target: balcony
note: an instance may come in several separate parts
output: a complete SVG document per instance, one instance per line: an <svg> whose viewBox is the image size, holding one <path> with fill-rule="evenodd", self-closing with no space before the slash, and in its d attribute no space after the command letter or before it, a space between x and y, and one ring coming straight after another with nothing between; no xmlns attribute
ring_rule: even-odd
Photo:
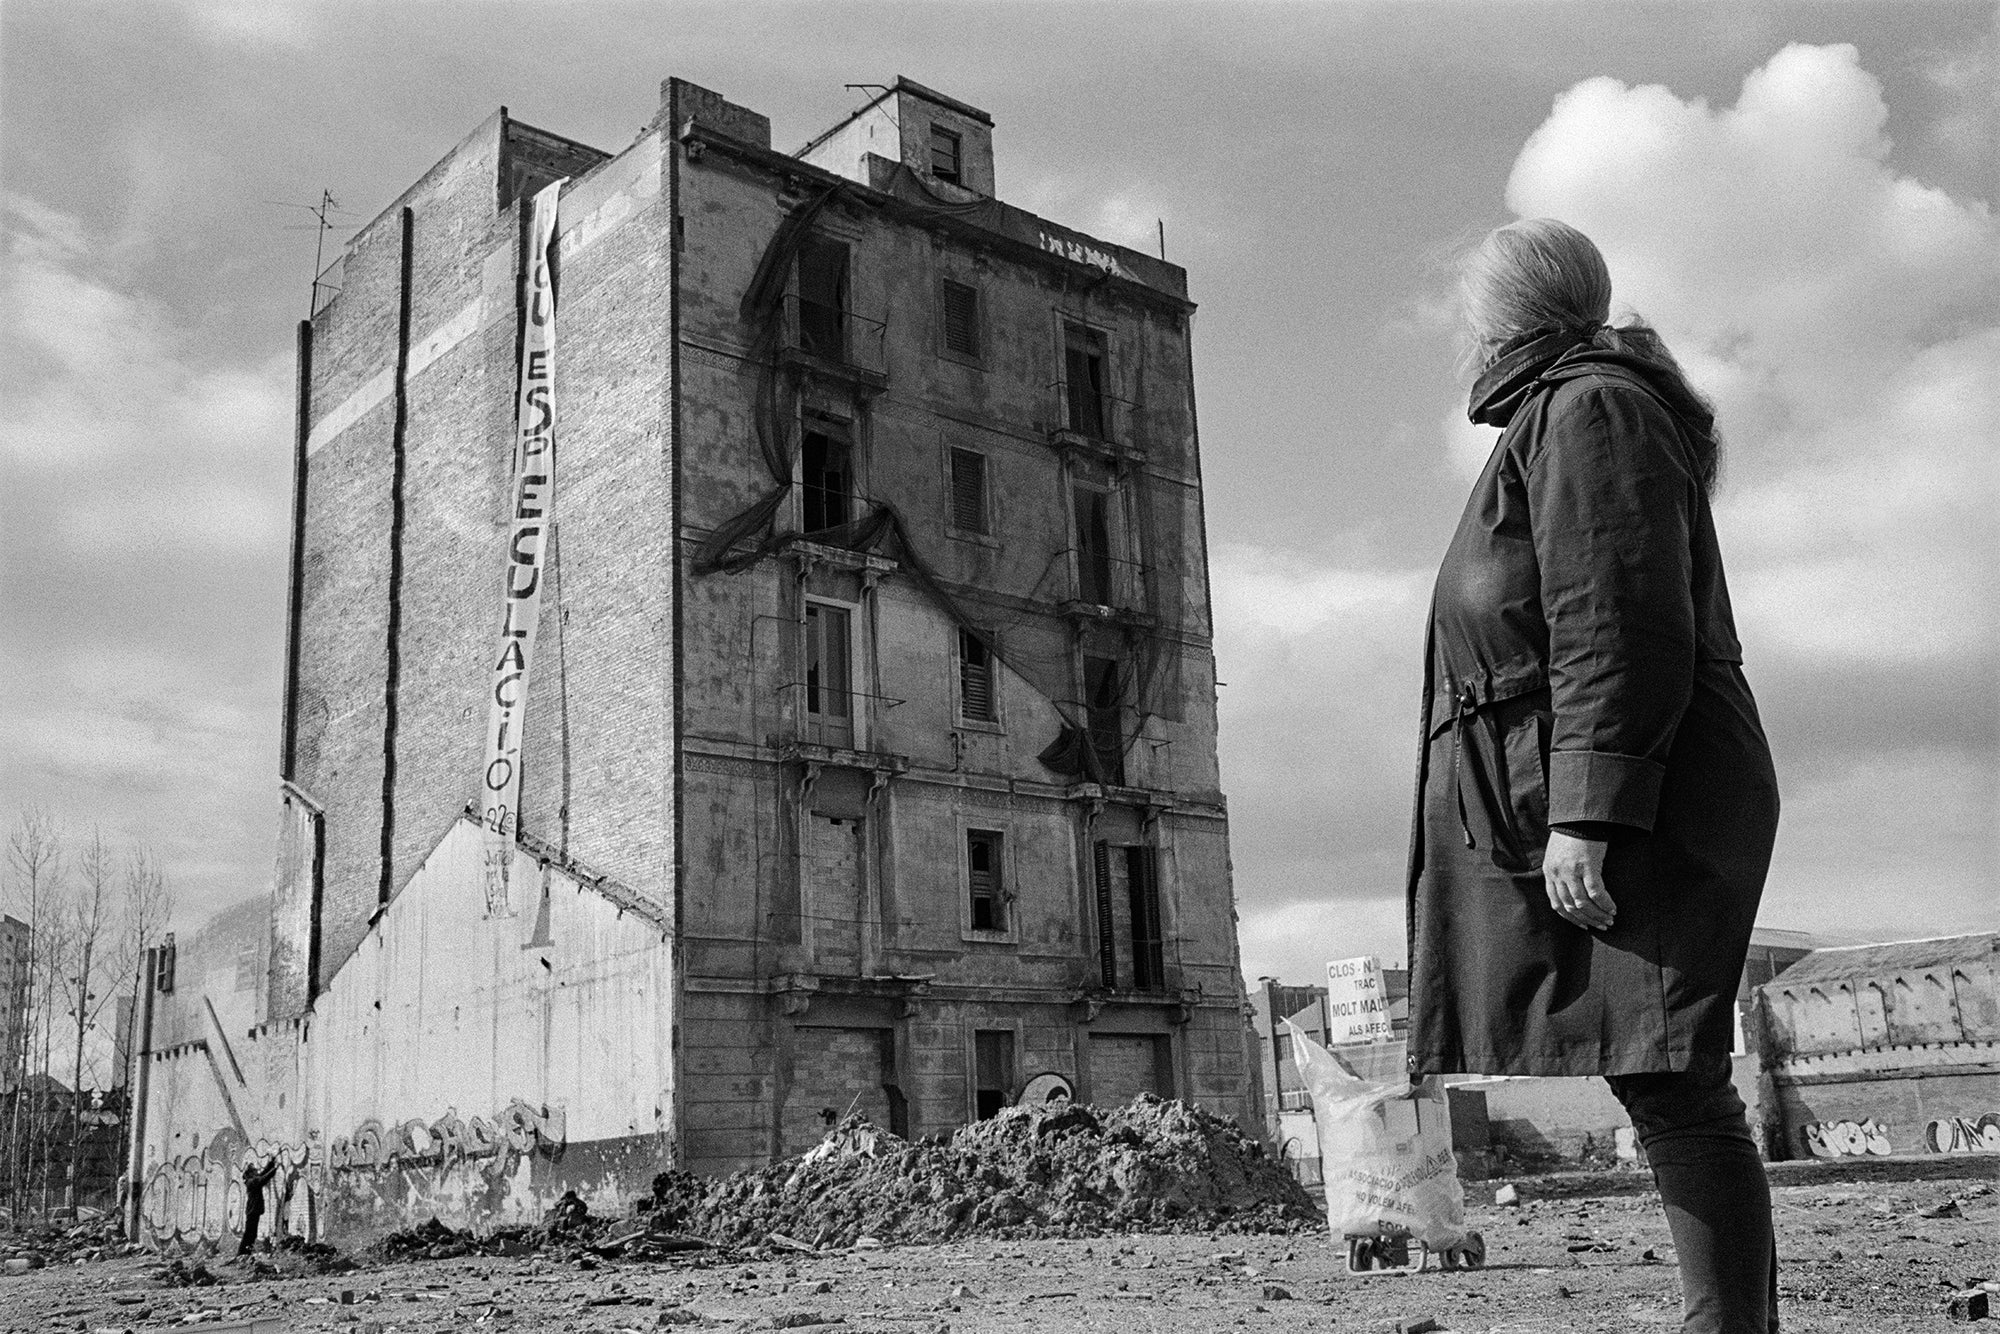
<svg viewBox="0 0 2000 1334"><path fill-rule="evenodd" d="M783 339L779 356L782 364L819 377L843 383L861 393L872 395L887 387L886 352L886 322L858 315L837 306L807 300L794 294L783 298Z"/></svg>
<svg viewBox="0 0 2000 1334"><path fill-rule="evenodd" d="M1057 395L1061 420L1047 432L1051 446L1116 466L1143 461L1146 455L1141 443L1140 406L1111 394L1091 391L1059 380L1046 386Z"/></svg>

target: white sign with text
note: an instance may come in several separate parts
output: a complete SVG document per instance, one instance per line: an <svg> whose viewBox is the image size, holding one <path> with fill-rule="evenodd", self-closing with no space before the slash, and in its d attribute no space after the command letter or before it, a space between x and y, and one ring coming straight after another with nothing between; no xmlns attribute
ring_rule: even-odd
<svg viewBox="0 0 2000 1334"><path fill-rule="evenodd" d="M1392 1026L1378 958L1374 955L1329 962L1327 1004L1329 1045L1386 1040L1392 1035Z"/></svg>

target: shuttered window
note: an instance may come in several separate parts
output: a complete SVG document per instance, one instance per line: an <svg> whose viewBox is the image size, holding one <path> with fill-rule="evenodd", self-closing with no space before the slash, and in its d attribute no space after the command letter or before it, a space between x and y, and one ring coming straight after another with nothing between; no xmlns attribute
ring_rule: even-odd
<svg viewBox="0 0 2000 1334"><path fill-rule="evenodd" d="M931 174L939 180L955 184L961 183L962 142L960 134L933 123L930 132L931 160Z"/></svg>
<svg viewBox="0 0 2000 1334"><path fill-rule="evenodd" d="M987 459L983 454L954 447L950 452L950 482L951 526L961 532L983 535L988 534L987 503Z"/></svg>
<svg viewBox="0 0 2000 1334"><path fill-rule="evenodd" d="M945 279L941 286L942 321L944 347L949 353L975 358L980 357L980 345L978 315L978 290L972 286Z"/></svg>
<svg viewBox="0 0 2000 1334"><path fill-rule="evenodd" d="M1131 914L1133 988L1140 991L1159 991L1165 988L1163 945L1163 928L1157 872L1157 849L1147 846L1129 846L1124 849Z"/></svg>
<svg viewBox="0 0 2000 1334"><path fill-rule="evenodd" d="M991 722L996 718L993 658L987 646L976 636L962 629L958 632L959 650L960 711L962 719Z"/></svg>
<svg viewBox="0 0 2000 1334"><path fill-rule="evenodd" d="M988 830L967 830L967 867L971 925L974 930L999 931L1006 929L1002 880L1002 832Z"/></svg>

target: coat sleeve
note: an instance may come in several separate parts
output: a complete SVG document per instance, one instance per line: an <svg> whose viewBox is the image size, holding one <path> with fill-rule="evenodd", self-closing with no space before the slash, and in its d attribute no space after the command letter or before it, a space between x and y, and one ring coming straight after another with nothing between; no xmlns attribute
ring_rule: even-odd
<svg viewBox="0 0 2000 1334"><path fill-rule="evenodd" d="M1651 831L1671 743L1692 692L1695 644L1691 581L1690 525L1699 484L1689 469L1678 431L1664 406L1643 389L1590 387L1553 403L1548 425L1527 461L1530 514L1547 629L1553 718L1549 767L1548 823L1607 822Z"/></svg>

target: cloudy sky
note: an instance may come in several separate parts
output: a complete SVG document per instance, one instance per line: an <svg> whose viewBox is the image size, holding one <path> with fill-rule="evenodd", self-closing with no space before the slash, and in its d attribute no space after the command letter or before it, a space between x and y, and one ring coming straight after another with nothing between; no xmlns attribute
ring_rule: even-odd
<svg viewBox="0 0 2000 1334"><path fill-rule="evenodd" d="M158 849L179 886L184 924L266 885L272 867L290 430L291 328L306 308L315 237L301 208L326 190L364 222L497 106L552 131L616 149L653 114L660 79L679 74L770 114L780 145L799 145L853 105L842 85L907 75L992 112L1002 197L1113 240L1149 246L1158 218L1199 302L1196 357L1223 692L1223 741L1246 972L1304 979L1345 953L1397 958L1422 617L1430 577L1490 436L1464 424L1445 292L1452 251L1515 215L1557 215L1592 233L1610 257L1619 305L1652 318L1719 406L1729 449L1718 511L1750 673L1777 751L1787 807L1763 921L1851 941L2000 927L2000 669L1995 626L2000 429L2000 12L1989 4L814 4L104 4L10 0L0 12L0 177L7 233L0 282L0 455L9 502L0 535L0 822L31 802Z"/></svg>

